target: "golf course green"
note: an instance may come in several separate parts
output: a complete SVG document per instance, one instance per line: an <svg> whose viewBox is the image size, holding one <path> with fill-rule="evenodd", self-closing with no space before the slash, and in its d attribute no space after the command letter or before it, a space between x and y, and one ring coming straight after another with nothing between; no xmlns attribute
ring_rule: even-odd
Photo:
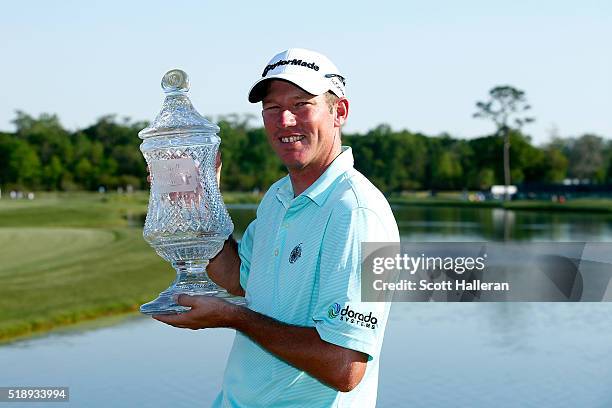
<svg viewBox="0 0 612 408"><path fill-rule="evenodd" d="M0 200L0 342L67 324L104 315L135 311L141 303L150 300L173 280L174 273L170 265L163 261L143 239L141 222L146 209L147 196L143 194L121 195L78 194L48 194L34 200Z"/></svg>

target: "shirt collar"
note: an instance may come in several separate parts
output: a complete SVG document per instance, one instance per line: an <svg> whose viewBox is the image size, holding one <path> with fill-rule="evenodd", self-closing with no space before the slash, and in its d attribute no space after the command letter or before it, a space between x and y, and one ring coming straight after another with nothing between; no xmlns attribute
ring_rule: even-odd
<svg viewBox="0 0 612 408"><path fill-rule="evenodd" d="M291 202L294 198L293 190L289 175L286 175L282 180L277 190L276 195L277 199L282 203L285 208L289 208Z"/></svg>
<svg viewBox="0 0 612 408"><path fill-rule="evenodd" d="M306 196L319 206L322 206L331 191L329 188L335 181L340 176L353 168L354 162L351 146L342 146L341 152L334 160L320 177L299 196ZM276 196L287 209L290 206L293 199L293 188L289 176L286 176L286 180L280 185L277 191Z"/></svg>

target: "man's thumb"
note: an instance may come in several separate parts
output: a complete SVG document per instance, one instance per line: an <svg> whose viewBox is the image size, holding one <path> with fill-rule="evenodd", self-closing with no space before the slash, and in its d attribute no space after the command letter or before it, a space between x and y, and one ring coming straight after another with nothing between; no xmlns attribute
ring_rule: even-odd
<svg viewBox="0 0 612 408"><path fill-rule="evenodd" d="M183 306L187 306L191 307L195 306L196 302L196 296L192 296L187 294L179 294L176 301L179 305Z"/></svg>

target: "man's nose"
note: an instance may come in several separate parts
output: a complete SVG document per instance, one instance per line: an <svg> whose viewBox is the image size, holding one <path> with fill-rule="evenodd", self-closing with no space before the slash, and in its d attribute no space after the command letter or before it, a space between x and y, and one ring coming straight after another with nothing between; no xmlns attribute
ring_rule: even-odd
<svg viewBox="0 0 612 408"><path fill-rule="evenodd" d="M280 119L280 125L281 127L285 127L294 126L296 123L296 118L294 114L290 111L289 110L285 110L281 112Z"/></svg>

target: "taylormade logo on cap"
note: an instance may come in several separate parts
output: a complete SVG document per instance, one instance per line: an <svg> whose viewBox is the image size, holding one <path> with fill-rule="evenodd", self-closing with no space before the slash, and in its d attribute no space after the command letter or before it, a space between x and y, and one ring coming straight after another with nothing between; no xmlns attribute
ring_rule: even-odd
<svg viewBox="0 0 612 408"><path fill-rule="evenodd" d="M254 103L262 100L267 89L265 85L268 80L275 79L285 80L294 84L311 94L318 95L330 91L340 97L345 97L345 80L335 65L325 56L314 51L297 48L292 48L275 55L266 65L260 78L252 87L249 93L249 101Z"/></svg>
<svg viewBox="0 0 612 408"><path fill-rule="evenodd" d="M313 62L309 63L298 59L291 60L280 60L273 64L267 65L263 72L262 77L266 77L269 71L272 70L281 65L288 65L288 64L301 66L319 71L320 68Z"/></svg>

